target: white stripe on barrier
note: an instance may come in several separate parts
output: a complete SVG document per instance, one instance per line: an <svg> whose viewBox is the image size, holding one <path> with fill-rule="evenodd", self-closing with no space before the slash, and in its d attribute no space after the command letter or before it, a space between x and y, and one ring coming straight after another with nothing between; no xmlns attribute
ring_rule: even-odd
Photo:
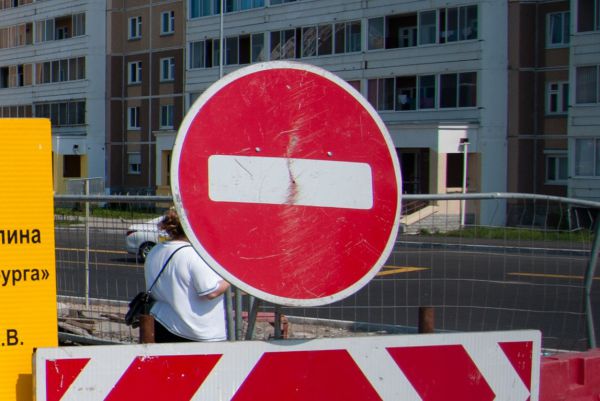
<svg viewBox="0 0 600 401"><path fill-rule="evenodd" d="M83 370L71 385L69 389L61 399L61 401L103 401L131 363L135 355L133 355L124 348L122 354L117 355L112 352L95 352Z"/></svg>
<svg viewBox="0 0 600 401"><path fill-rule="evenodd" d="M409 381L393 360L385 348L377 348L369 350L353 346L349 346L348 351L379 395L383 401L423 401ZM391 387L389 383L395 383Z"/></svg>
<svg viewBox="0 0 600 401"><path fill-rule="evenodd" d="M495 401L525 401L530 397L530 393L500 347L497 342L483 339L476 344L466 342L464 347L489 385L496 395Z"/></svg>
<svg viewBox="0 0 600 401"><path fill-rule="evenodd" d="M258 347L251 347L246 348L242 353L225 353L195 394L192 399L193 401L210 400L230 400L234 395L242 384L263 354L263 350Z"/></svg>

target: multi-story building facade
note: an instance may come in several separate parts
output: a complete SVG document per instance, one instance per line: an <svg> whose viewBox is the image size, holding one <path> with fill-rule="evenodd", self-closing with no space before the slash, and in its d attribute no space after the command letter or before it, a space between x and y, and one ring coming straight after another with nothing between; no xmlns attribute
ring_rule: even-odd
<svg viewBox="0 0 600 401"><path fill-rule="evenodd" d="M89 18L94 15L105 16L105 4L92 0L75 1L59 0L46 1L17 0L0 2L0 106L3 117L46 117L52 121L53 174L55 191L60 192L64 191L66 179L82 177L104 177L105 151L105 48L106 26L103 18Z"/></svg>
<svg viewBox="0 0 600 401"><path fill-rule="evenodd" d="M568 172L568 156L567 127L569 107L569 56L571 15L568 0L560 1L511 1L509 3L509 67L507 72L509 77L508 105L508 188L509 192L538 193L561 196L567 196Z"/></svg>
<svg viewBox="0 0 600 401"><path fill-rule="evenodd" d="M107 100L108 104L107 119L107 150L108 160L107 169L108 185L112 193L138 193L153 194L160 191L161 169L168 165L168 160L156 159L156 142L165 136L173 138L184 113L184 91L185 0L110 0L107 5L107 23L109 27L109 36L107 42Z"/></svg>
<svg viewBox="0 0 600 401"><path fill-rule="evenodd" d="M599 133L600 73L600 0L426 0L223 0L224 12L221 20L220 0L17 0L0 2L0 112L3 117L37 116L51 118L53 130L53 163L56 192L64 192L66 179L81 177L104 177L109 193L169 193L170 154L178 126L191 103L222 75L251 63L273 60L294 60L320 66L340 76L361 92L381 115L398 151L406 194L461 191L465 154L469 192L505 191L542 193L600 200L600 139Z"/></svg>
<svg viewBox="0 0 600 401"><path fill-rule="evenodd" d="M600 201L600 0L572 0L571 5L571 21L574 28L571 37L570 58L570 80L573 84L570 91L571 97L568 128L569 142L569 158L572 162L570 167L569 188L569 195L573 197L582 198Z"/></svg>
<svg viewBox="0 0 600 401"><path fill-rule="evenodd" d="M227 1L223 22L224 74L249 63L273 60L295 60L320 66L340 76L361 92L381 115L397 149L401 164L405 193L434 193L461 189L464 154L468 154L469 191L506 191L507 113L508 84L507 65L507 27L508 1L411 1L309 0L287 1L275 0L235 1ZM220 21L218 1L190 0L188 9L186 82L185 90L191 102L219 77Z"/></svg>

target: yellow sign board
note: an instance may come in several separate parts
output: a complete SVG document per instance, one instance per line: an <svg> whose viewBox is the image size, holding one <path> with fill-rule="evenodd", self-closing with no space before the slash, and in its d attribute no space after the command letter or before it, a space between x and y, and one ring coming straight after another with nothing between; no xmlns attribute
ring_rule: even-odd
<svg viewBox="0 0 600 401"><path fill-rule="evenodd" d="M34 348L58 346L55 260L55 248L53 208L51 131L49 119L0 119L0 135L3 141L0 150L0 400L24 401L33 399L32 358Z"/></svg>

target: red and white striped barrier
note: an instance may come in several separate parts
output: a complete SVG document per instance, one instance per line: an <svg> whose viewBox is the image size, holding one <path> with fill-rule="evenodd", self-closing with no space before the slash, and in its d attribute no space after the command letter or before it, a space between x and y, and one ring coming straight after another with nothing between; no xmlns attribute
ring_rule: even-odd
<svg viewBox="0 0 600 401"><path fill-rule="evenodd" d="M99 400L168 400L172 401L205 400L260 401L371 400L435 401L442 400L481 401L537 401L539 391L540 333L536 331L503 332L366 337L301 341L213 343L190 343L110 346L70 347L37 349L35 360L36 401Z"/></svg>

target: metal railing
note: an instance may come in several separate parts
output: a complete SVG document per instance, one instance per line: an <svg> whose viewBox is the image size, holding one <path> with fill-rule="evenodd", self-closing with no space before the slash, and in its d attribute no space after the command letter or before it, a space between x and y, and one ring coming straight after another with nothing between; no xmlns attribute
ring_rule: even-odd
<svg viewBox="0 0 600 401"><path fill-rule="evenodd" d="M478 331L520 329L540 329L545 349L581 350L595 347L600 321L594 314L593 308L600 300L595 273L600 240L596 216L600 208L600 203L559 197L527 194L491 193L482 194L404 195L403 201L419 201L429 205L403 217L403 228L397 238L395 247L386 264L372 281L354 295L330 305L306 308L281 307L257 300L234 288L227 296L230 339L307 338L417 332L419 308L430 307L434 312L435 331ZM125 250L125 235L129 225L156 217L173 202L170 197L146 196L94 196L56 195L55 199L57 288L60 335L63 342L90 343L137 343L139 333L121 322L129 300L144 287L143 264Z"/></svg>

